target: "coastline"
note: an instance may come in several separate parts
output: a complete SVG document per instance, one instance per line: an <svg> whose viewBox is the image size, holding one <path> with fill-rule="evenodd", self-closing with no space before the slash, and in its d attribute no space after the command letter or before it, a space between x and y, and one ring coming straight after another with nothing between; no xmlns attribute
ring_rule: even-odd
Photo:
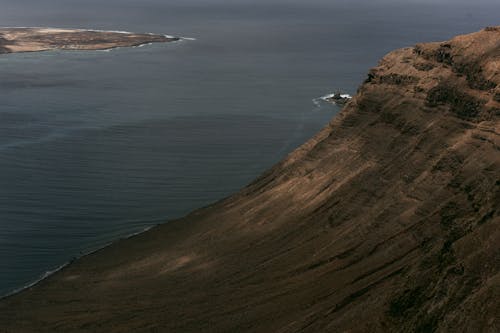
<svg viewBox="0 0 500 333"><path fill-rule="evenodd" d="M391 52L372 70L352 101L319 133L238 193L211 205L128 238L119 240L79 259L37 284L0 302L0 316L7 330L86 331L120 332L127 331L218 332L309 332L358 330L368 332L431 331L473 330L484 323L494 323L499 298L487 297L497 292L498 252L494 246L499 240L497 203L499 168L496 158L499 101L495 89L482 89L478 83L499 82L494 68L500 35L498 28L456 38L448 42L423 44ZM471 68L474 63L484 76L465 75L457 70ZM447 63L442 59L455 59L455 63Z"/></svg>
<svg viewBox="0 0 500 333"><path fill-rule="evenodd" d="M2 26L0 29L0 55L12 55L26 53L33 53L55 51L89 51L110 52L114 50L129 48L140 48L161 43L174 42L186 40L196 40L195 38L185 37L178 37L166 34L161 34L149 32L138 34L129 31L115 30L88 29L84 28L65 28L61 29L52 27L44 27ZM11 52L2 52L2 45L1 41L2 33L9 30L18 30L25 29L30 30L34 29L52 32L57 32L61 31L75 33L82 33L91 32L109 34L132 35L151 36L155 38L161 38L161 41L144 41L139 44L119 46L110 46L105 48L85 49L74 48L70 49L57 47L40 50L30 50ZM6 293L0 295L0 301L16 295L30 288L35 286L71 265L74 261L100 251L121 240L133 237L152 229L158 225L158 220L156 224L146 227L141 230L112 239L104 244L88 252L83 252L52 269L46 271L27 283L6 291Z"/></svg>
<svg viewBox="0 0 500 333"><path fill-rule="evenodd" d="M35 52L40 52L54 50L99 50L103 51L123 47L138 47L149 44L156 43L164 43L182 40L182 38L164 34L146 33L136 33L125 31L109 31L93 29L64 29L44 27L0 27L0 54Z"/></svg>
<svg viewBox="0 0 500 333"><path fill-rule="evenodd" d="M104 250L109 247L121 241L131 239L144 233L151 231L159 226L164 223L169 223L168 222L159 223L146 227L139 231L131 233L127 235L114 239L95 249L77 256L75 256L71 259L56 267L55 269L49 270L42 274L35 280L13 290L8 292L4 295L0 295L0 301L7 299L16 295L24 291L36 286L40 283L57 273L60 272L69 267L76 261L88 256L95 254L100 251Z"/></svg>

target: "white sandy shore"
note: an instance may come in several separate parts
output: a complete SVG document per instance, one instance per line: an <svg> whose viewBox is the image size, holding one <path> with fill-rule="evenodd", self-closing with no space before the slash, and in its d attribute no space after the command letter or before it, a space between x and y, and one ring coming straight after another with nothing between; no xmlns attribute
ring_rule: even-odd
<svg viewBox="0 0 500 333"><path fill-rule="evenodd" d="M43 27L4 27L0 29L0 53L37 52L57 49L72 50L103 50L121 47L135 47L152 43L169 42L180 39L169 35L149 33L136 33L115 30L110 31L91 29L83 29L79 28L75 29Z"/></svg>

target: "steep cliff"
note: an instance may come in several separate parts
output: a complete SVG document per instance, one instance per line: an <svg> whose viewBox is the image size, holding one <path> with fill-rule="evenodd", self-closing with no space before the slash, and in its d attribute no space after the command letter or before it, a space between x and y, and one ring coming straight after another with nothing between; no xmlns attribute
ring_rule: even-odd
<svg viewBox="0 0 500 333"><path fill-rule="evenodd" d="M500 27L493 27L441 43L424 44L391 52L372 70L354 98L326 128L238 194L213 205L82 258L35 287L0 302L0 331L13 332L47 331L132 332L500 332L500 121Z"/></svg>

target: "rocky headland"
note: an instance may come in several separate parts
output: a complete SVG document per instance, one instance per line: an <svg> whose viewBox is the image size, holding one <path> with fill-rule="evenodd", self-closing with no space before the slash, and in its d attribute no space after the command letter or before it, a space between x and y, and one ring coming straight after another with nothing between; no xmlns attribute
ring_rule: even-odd
<svg viewBox="0 0 500 333"><path fill-rule="evenodd" d="M37 285L0 301L0 332L317 332L500 332L500 27L490 27L479 32L454 38L446 42L422 44L394 51L383 58L370 72L356 95L322 131L240 192L217 203L81 258Z"/></svg>
<svg viewBox="0 0 500 333"><path fill-rule="evenodd" d="M153 34L142 34L123 32L103 31L76 29L33 28L0 28L0 53L35 52L53 50L59 49L64 50L103 50L121 47L127 47L138 46L150 43L170 42L179 40L179 38Z"/></svg>

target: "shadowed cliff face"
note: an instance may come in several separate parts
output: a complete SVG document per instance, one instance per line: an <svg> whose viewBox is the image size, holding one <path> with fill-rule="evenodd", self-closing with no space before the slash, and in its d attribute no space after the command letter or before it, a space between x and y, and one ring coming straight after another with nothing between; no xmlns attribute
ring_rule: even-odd
<svg viewBox="0 0 500 333"><path fill-rule="evenodd" d="M448 42L424 44L390 53L369 74L357 95L325 129L238 194L218 203L82 258L37 286L0 302L0 332L58 331L121 332L341 332L500 332L500 230L499 225L500 189L500 101L500 28L489 28L478 33L458 37Z"/></svg>

